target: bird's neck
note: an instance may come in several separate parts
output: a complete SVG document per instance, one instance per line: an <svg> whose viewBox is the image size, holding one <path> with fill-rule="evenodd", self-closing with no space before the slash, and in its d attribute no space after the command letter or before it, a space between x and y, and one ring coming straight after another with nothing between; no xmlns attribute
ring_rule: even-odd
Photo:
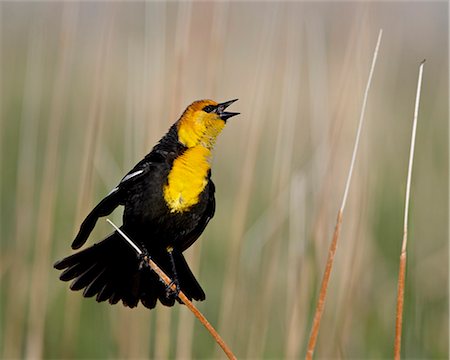
<svg viewBox="0 0 450 360"><path fill-rule="evenodd" d="M180 120L178 126L178 140L184 145L189 148L200 145L209 149L212 150L216 142L218 136L225 126L225 122L221 121L210 121L206 120L199 122L189 117L183 116Z"/></svg>

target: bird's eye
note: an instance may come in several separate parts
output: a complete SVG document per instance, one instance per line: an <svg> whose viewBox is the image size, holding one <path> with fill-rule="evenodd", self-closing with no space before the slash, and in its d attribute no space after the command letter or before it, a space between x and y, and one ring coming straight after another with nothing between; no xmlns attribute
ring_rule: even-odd
<svg viewBox="0 0 450 360"><path fill-rule="evenodd" d="M204 107L203 110L204 111L208 113L212 112L215 108L215 107L211 105L208 105Z"/></svg>

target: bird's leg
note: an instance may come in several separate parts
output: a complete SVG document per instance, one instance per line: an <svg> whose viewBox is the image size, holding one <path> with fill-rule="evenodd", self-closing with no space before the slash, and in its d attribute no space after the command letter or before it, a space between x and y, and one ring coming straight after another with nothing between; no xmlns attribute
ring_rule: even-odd
<svg viewBox="0 0 450 360"><path fill-rule="evenodd" d="M139 263L138 270L139 268L139 271L143 269L150 268L148 261L151 258L149 253L147 249L145 247L141 250L143 251L137 255Z"/></svg>
<svg viewBox="0 0 450 360"><path fill-rule="evenodd" d="M180 288L177 273L174 259L173 254L173 247L169 246L168 248L167 246L167 252L168 252L172 268L173 277L172 281L166 288L167 297L173 297L177 298L180 291ZM175 285L176 289L174 290L172 289L172 285Z"/></svg>

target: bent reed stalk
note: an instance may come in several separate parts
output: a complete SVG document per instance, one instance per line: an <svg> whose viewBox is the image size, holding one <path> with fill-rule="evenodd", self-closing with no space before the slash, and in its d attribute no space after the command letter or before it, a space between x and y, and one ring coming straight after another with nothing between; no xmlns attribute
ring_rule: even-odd
<svg viewBox="0 0 450 360"><path fill-rule="evenodd" d="M178 296L181 300L189 309L199 320L212 336L220 347L222 348L228 359L236 359L236 357L221 337L205 317L186 296L182 291L179 291ZM150 257L145 256L144 258L148 263L150 267L171 290L176 291L176 285L161 269ZM107 222L112 225L117 232L121 235L136 252L137 254L142 255L143 253L137 245L118 227L110 220L106 219Z"/></svg>

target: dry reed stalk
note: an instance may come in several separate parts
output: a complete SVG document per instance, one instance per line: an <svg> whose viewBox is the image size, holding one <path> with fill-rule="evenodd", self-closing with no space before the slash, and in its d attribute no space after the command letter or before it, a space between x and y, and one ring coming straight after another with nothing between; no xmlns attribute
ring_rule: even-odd
<svg viewBox="0 0 450 360"><path fill-rule="evenodd" d="M339 209L332 241L329 248L327 260L317 304L310 336L307 349L306 358L307 360L311 360L314 352L320 325L321 318L323 313L328 285L338 241L341 227L343 214L346 203L357 153L358 151L360 136L364 118L368 95L377 58L379 48L382 36L382 29L380 29L374 53L366 87L364 94L357 132L354 145L351 162L340 209Z"/></svg>
<svg viewBox="0 0 450 360"><path fill-rule="evenodd" d="M174 80L173 89L174 93L171 114L171 118L175 118L179 108L181 108L182 98L182 92L186 86L186 74L185 70L187 61L187 56L191 42L190 39L192 38L190 35L191 31L192 15L194 3L189 2L178 2L175 40L174 53Z"/></svg>
<svg viewBox="0 0 450 360"><path fill-rule="evenodd" d="M310 288L309 283L312 277L310 274L311 270L304 252L304 242L299 243L299 239L307 239L306 227L307 223L305 208L311 212L311 204L306 205L308 198L306 194L317 188L323 178L323 174L329 161L329 143L323 135L329 133L330 112L329 87L327 43L323 20L316 11L309 11L305 17L305 47L304 54L307 67L307 83L309 87L306 98L310 109L309 134L314 148L313 156L306 168L312 168L312 171L304 170L292 175L291 186L289 224L288 265L287 284L293 284L286 287L286 318L287 330L285 348L285 358L298 358L303 343L298 340L304 338L306 315L301 309L306 309L309 305L308 292L303 290ZM314 175L312 180L305 174L310 172ZM302 291L298 289L300 283Z"/></svg>
<svg viewBox="0 0 450 360"><path fill-rule="evenodd" d="M419 67L419 71L416 95L411 140L409 159L406 188L404 217L403 236L402 244L399 267L398 287L396 313L395 339L394 344L394 358L398 360L400 359L401 351L401 339L402 333L403 313L404 297L405 279L407 255L407 240L408 222L409 204L411 183L412 171L414 156L415 141L420 99L423 73L424 64L425 60L423 60Z"/></svg>
<svg viewBox="0 0 450 360"><path fill-rule="evenodd" d="M205 30L210 31L208 57L206 73L206 93L211 99L215 99L217 95L216 89L220 83L220 79L218 75L222 73L223 59L228 20L229 8L229 4L225 2L212 3L212 15L211 28ZM194 335L194 318L181 308L179 314L177 328L177 341L175 358L189 359L193 356L192 351ZM201 237L192 251L190 258L191 269L194 271L199 269L203 242Z"/></svg>
<svg viewBox="0 0 450 360"><path fill-rule="evenodd" d="M235 307L236 296L230 296L230 291L238 291L239 262L241 251L241 243L245 228L254 181L256 160L258 155L258 147L261 140L262 124L271 94L268 87L263 84L271 83L268 79L272 74L273 52L270 52L275 41L275 35L279 9L279 4L265 4L265 6L276 6L275 9L269 7L266 12L264 24L256 58L254 83L251 88L256 90L252 98L250 112L247 117L253 120L248 123L248 130L242 130L249 134L244 152L242 156L240 182L239 190L235 197L234 207L232 211L231 228L231 234L226 255L227 260L222 289L222 302L219 317L219 332L230 337L234 336L233 327L236 317L230 315Z"/></svg>
<svg viewBox="0 0 450 360"><path fill-rule="evenodd" d="M316 113L318 114L312 123L311 132L313 139L313 143L317 144L312 163L314 167L312 184L314 189L318 192L316 203L317 207L312 233L312 237L317 242L316 246L319 248L324 245L327 237L325 229L330 217L328 203L331 198L335 182L334 169L340 162L339 152L334 150L337 148L337 140L343 128L342 122L336 121L331 122L331 116L336 119L348 117L348 111L346 111L352 98L349 94L352 88L352 82L354 78L354 65L355 63L354 54L360 51L357 46L358 38L365 22L358 12L357 19L350 32L352 35L346 43L343 62L338 75L335 86L332 84L322 87L331 94L328 102L333 114L328 111L328 121L323 123L317 121L317 117L321 114L317 108L323 104L313 104ZM317 62L310 52L318 46L315 44L314 48L308 48L309 63L315 63ZM312 98L323 98L322 93L317 92L321 89L314 89L314 93L312 93ZM332 73L337 73L337 69L331 67L329 71L325 64L320 71L325 67L325 71ZM310 19L308 25L313 27L311 31L316 35L315 27ZM319 263L319 254L317 251L315 257L315 262ZM313 35L310 35L309 42L315 43ZM319 72L315 68L316 64L309 71ZM317 56L325 51L315 50L318 52ZM339 93L335 95L332 93L338 89Z"/></svg>
<svg viewBox="0 0 450 360"><path fill-rule="evenodd" d="M168 56L174 59L173 67L175 70L169 73L172 77L171 88L174 94L171 98L173 99L170 105L169 118L176 118L178 112L181 107L183 92L186 88L186 66L189 47L191 43L191 28L193 8L194 4L190 2L181 2L177 4L176 15L175 44L173 48L173 53ZM156 327L159 330L155 332L155 340L154 357L159 358L165 358L169 357L170 345L172 341L170 332L171 328L171 318L174 313L165 308L161 307L156 310ZM162 83L168 83L167 79L171 77L166 76L166 79L162 79Z"/></svg>
<svg viewBox="0 0 450 360"><path fill-rule="evenodd" d="M189 309L199 320L202 324L208 331L222 349L229 359L237 359L232 352L220 336L208 321L203 315L193 304L186 296L181 290L178 295L178 296L182 301ZM144 257L153 271L157 273L161 280L174 291L176 291L176 286L173 282L159 267L151 258ZM108 218L107 220L114 228L132 247L139 255L142 255L142 252L130 238L119 228L111 221Z"/></svg>
<svg viewBox="0 0 450 360"><path fill-rule="evenodd" d="M348 118L355 101L352 91L354 82L360 78L361 68L360 63L364 63L357 55L367 53L364 47L367 36L363 36L368 23L366 15L361 11L361 7L355 7L355 21L351 27L350 34L345 47L343 62L339 69L335 69L333 63L327 64L327 60L334 51L327 43L323 19L314 11L306 21L306 54L308 58L308 69L311 104L311 133L315 146L314 155L311 161L314 167L312 173L313 179L309 187L319 191L318 202L318 214L315 218L313 230L314 248L321 248L329 236L325 234L330 215L329 203L336 183L336 176L332 175L341 162L342 152L337 151L339 135L346 132L342 121L335 121L330 125L330 111L333 110L335 119ZM330 323L324 331L328 331L325 338L339 341L342 335L338 336L332 335ZM305 265L300 272L302 276L301 288L305 290ZM314 268L322 255L314 251ZM338 86L332 86L333 78L331 74L338 74L336 82ZM352 244L346 242L346 248L354 249ZM346 279L345 269L340 279ZM337 304L342 303L339 298L335 299ZM339 94L334 94L335 90L339 88ZM305 324L308 320L304 319L300 324ZM336 320L333 325L336 330L337 324ZM299 334L298 338L304 338ZM332 342L328 341L327 346Z"/></svg>
<svg viewBox="0 0 450 360"><path fill-rule="evenodd" d="M355 307L355 301L358 297L358 290L360 290L361 278L361 262L368 263L362 254L365 250L364 248L368 242L361 242L360 239L364 237L364 226L367 226L364 221L366 217L365 210L367 209L365 200L366 188L363 181L353 183L353 203L357 203L359 207L359 212L358 216L348 217L346 222L349 234L353 234L349 238L347 245L347 249L345 249L347 261L342 266L342 274L341 278L346 280L340 286L340 291L336 298L336 302L335 321L333 325L333 329L329 332L334 343L333 348L339 351L339 355L342 359L348 357L343 354L343 343L349 340L353 340L352 336L348 336L349 326L355 313L353 310Z"/></svg>
<svg viewBox="0 0 450 360"><path fill-rule="evenodd" d="M90 202L92 197L93 187L93 172L92 159L95 159L97 147L99 142L100 134L105 117L106 104L105 97L105 91L108 87L104 80L107 79L108 62L105 60L109 57L112 41L113 17L112 14L108 20L103 20L98 36L92 40L103 45L98 47L92 61L95 66L92 76L92 95L88 110L85 135L84 137L85 141L82 147L83 151L81 167L79 171L80 175L79 186L77 190L77 201L74 224L80 224L85 214L85 209ZM81 303L82 297L69 296L66 291L66 307L72 310L64 312L63 321L64 326L63 330L60 353L62 357L68 357L73 356L74 348L76 344L73 340L76 336L79 327Z"/></svg>
<svg viewBox="0 0 450 360"><path fill-rule="evenodd" d="M126 111L124 153L124 164L125 168L134 163L136 156L142 156L156 140L155 135L160 133L167 126L164 120L167 115L162 110L169 107L164 97L164 88L167 83L168 74L165 73L166 43L166 12L167 4L163 2L150 3L146 2L142 4L144 12L143 42L144 46L141 50L141 41L136 39L135 34L130 33L128 37L127 70ZM135 358L147 357L151 350L151 340L152 326L149 320L156 316L156 328L159 330L153 333L156 338L154 356L164 358L169 356L170 344L171 317L173 313L160 308L153 313L138 309L130 315L127 309L119 308L119 315L127 324L127 328L121 327L117 335L120 340L120 353L124 356ZM185 35L184 27L179 33ZM183 40L178 43L183 44Z"/></svg>
<svg viewBox="0 0 450 360"><path fill-rule="evenodd" d="M170 77L167 73L166 69L171 67L166 65L167 60L166 51L168 40L166 25L168 23L167 10L167 2L145 2L146 8L146 21L145 28L146 54L149 53L148 60L144 64L152 72L149 74L151 87L150 92L150 97L147 93L148 115L147 119L151 119L151 121L147 121L149 135L147 138L146 148L151 147L157 139L155 135L160 133L165 130L167 125L164 120L167 115L165 111L169 106L166 94L166 80Z"/></svg>
<svg viewBox="0 0 450 360"><path fill-rule="evenodd" d="M206 85L207 93L214 99L218 95L217 90L220 83L218 75L223 73L224 56L225 42L227 34L229 20L230 6L229 2L212 2L213 10L211 25L208 54L208 64L206 76Z"/></svg>
<svg viewBox="0 0 450 360"><path fill-rule="evenodd" d="M0 149L4 148L2 142L3 136L3 132L5 121L4 119L6 118L3 113L3 88L4 87L0 86ZM3 52L3 24L0 24L0 48ZM0 19L4 18L3 17L3 5L4 4L0 3ZM3 71L0 71L0 84L4 84ZM0 220L0 233L4 234L3 224L3 220ZM0 56L0 69L4 69L2 56ZM3 158L4 157L0 156L0 168L3 169ZM0 219L3 219L3 210L0 205ZM0 176L0 190L3 188L2 183L3 179ZM2 191L0 191L0 203L3 203L2 195ZM2 268L0 265L0 272ZM0 275L1 277L1 272Z"/></svg>
<svg viewBox="0 0 450 360"><path fill-rule="evenodd" d="M30 30L27 58L23 102L20 123L20 143L17 166L16 215L15 235L13 255L13 259L19 259L29 252L33 235L35 206L34 196L36 189L36 175L38 126L39 120L38 116L42 100L40 89L42 85L43 45L43 34L42 23L39 27L34 24ZM20 358L22 345L24 326L24 318L26 314L26 301L28 297L29 276L30 272L27 264L21 261L11 261L9 284L6 303L3 358Z"/></svg>
<svg viewBox="0 0 450 360"><path fill-rule="evenodd" d="M280 115L276 132L276 140L271 183L270 198L275 199L281 194L289 190L294 145L295 141L295 127L298 116L298 98L300 79L300 68L299 64L301 40L298 32L295 28L297 22L291 14L285 8L284 13L286 27L286 40L284 51L283 82L281 86L279 111ZM251 329L248 343L247 358L259 358L263 357L271 316L260 316L260 314L269 314L272 307L275 286L277 282L277 271L280 266L280 259L282 252L283 236L276 234L267 244L265 251L267 258L265 265L260 271L260 278L265 280L261 283L259 307L255 307L253 315L255 320ZM267 228L273 227L277 233L287 217L288 210L285 203L278 202L275 204L271 203L275 208L274 216L268 218ZM290 286L286 286L287 290L289 292Z"/></svg>
<svg viewBox="0 0 450 360"><path fill-rule="evenodd" d="M143 156L146 152L147 123L149 123L146 113L146 109L145 98L152 98L149 94L149 65L145 64L146 52L149 52L146 45L143 50L135 37L129 34L127 38L128 50L126 54L126 62L127 66L126 79L126 112L124 124L124 158L121 168L128 168L134 164L136 158ZM117 351L119 358L146 358L150 352L150 343L149 341L151 328L150 323L151 314L143 309L139 308L130 313L129 309L122 307L118 307L116 313L110 315L117 315L120 325L116 332L118 347ZM147 7L146 2L141 5Z"/></svg>
<svg viewBox="0 0 450 360"><path fill-rule="evenodd" d="M193 342L195 337L194 332L195 319L181 306L178 313L175 352L175 359L181 359L188 360L193 358L192 350L193 346ZM189 262L191 270L195 273L198 272L200 262L202 247L202 238L200 238L196 246L191 249L191 253L186 258Z"/></svg>
<svg viewBox="0 0 450 360"><path fill-rule="evenodd" d="M299 357L301 343L299 339L303 338L304 329L302 325L306 321L302 321L304 316L300 310L307 307L305 303L307 291L303 291L299 294L300 284L302 289L308 288L307 283L308 273L304 265L305 251L305 241L299 242L299 239L306 239L306 179L304 174L299 173L292 176L290 185L289 208L288 252L287 261L286 283L293 286L286 286L286 318L285 353L284 357L288 359L295 359Z"/></svg>
<svg viewBox="0 0 450 360"><path fill-rule="evenodd" d="M76 20L78 8L77 4L64 5L61 23L60 41L62 49L58 61L52 97L43 171L42 187L40 190L35 247L33 253L34 257L31 271L30 294L28 325L26 339L25 358L42 358L44 349L44 332L47 310L48 283L49 273L50 254L53 236L53 230L60 163L60 142L64 115L69 99L68 93L69 87L69 80L73 59L73 49L77 24Z"/></svg>
<svg viewBox="0 0 450 360"><path fill-rule="evenodd" d="M158 330L153 333L155 333L153 355L152 357L158 359L169 358L170 346L172 340L170 332L171 328L172 311L165 307L159 307L156 311L156 315L155 324L154 328Z"/></svg>
<svg viewBox="0 0 450 360"><path fill-rule="evenodd" d="M330 126L330 105L329 70L327 62L328 56L327 37L323 19L315 12L313 12L305 18L305 44L306 48L305 53L307 64L308 64L307 71L309 89L309 107L311 108L310 121L310 130L311 142L315 145L314 154L315 160L311 161L316 169L317 182L322 180L329 158L329 150L330 142L324 134L328 134ZM346 54L351 53L347 49Z"/></svg>

